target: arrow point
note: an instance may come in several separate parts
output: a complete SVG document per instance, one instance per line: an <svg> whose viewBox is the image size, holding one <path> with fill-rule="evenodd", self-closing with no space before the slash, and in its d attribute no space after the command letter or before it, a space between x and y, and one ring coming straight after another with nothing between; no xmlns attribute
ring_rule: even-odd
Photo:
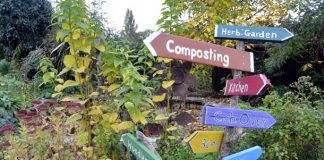
<svg viewBox="0 0 324 160"><path fill-rule="evenodd" d="M155 50L151 44L152 41L159 35L161 34L159 32L155 32L151 34L145 39L144 38L144 43L147 47L153 56L157 56L157 54Z"/></svg>
<svg viewBox="0 0 324 160"><path fill-rule="evenodd" d="M286 32L287 34L288 32L288 36L280 40L283 41L287 40L293 37L295 35L293 33L288 30L289 29L284 28Z"/></svg>

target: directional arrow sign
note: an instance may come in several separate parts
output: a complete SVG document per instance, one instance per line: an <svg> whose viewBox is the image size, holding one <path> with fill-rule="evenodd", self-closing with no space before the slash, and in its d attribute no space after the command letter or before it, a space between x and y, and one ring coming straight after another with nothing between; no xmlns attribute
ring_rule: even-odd
<svg viewBox="0 0 324 160"><path fill-rule="evenodd" d="M128 149L128 150L132 152L135 157L139 160L161 160L161 158L156 155L148 149L148 148L138 141L136 139L132 134L128 133L121 135L121 140L120 140Z"/></svg>
<svg viewBox="0 0 324 160"><path fill-rule="evenodd" d="M243 95L260 95L266 91L270 85L270 81L266 78L266 76L262 74L257 74L259 75L247 76L230 80L227 80L226 83L225 91L224 95L236 95L234 96Z"/></svg>
<svg viewBox="0 0 324 160"><path fill-rule="evenodd" d="M220 25L216 25L215 28L215 38L226 39L250 40L269 41L282 42L291 38L294 36L292 33L285 28L265 27L260 27L240 26L234 26Z"/></svg>
<svg viewBox="0 0 324 160"><path fill-rule="evenodd" d="M220 150L220 148L222 143L224 132L222 131L195 131L193 134L186 139L186 142L188 142L191 148L194 153L200 153L219 152Z"/></svg>
<svg viewBox="0 0 324 160"><path fill-rule="evenodd" d="M209 43L198 41L187 38L165 34L159 33L154 33L144 40L144 42L152 54L152 55L162 57L181 60L199 63L220 67L250 72L254 72L254 66L253 53L237 50L235 49Z"/></svg>
<svg viewBox="0 0 324 160"><path fill-rule="evenodd" d="M261 111L245 110L228 108L224 108L219 106L204 106L202 110L201 117L202 124L206 125L221 126L230 126L235 127L252 128L267 129L269 128L276 123L276 121L269 113Z"/></svg>
<svg viewBox="0 0 324 160"><path fill-rule="evenodd" d="M262 150L260 146L256 146L245 150L231 155L223 158L222 160L257 160L261 155L263 151Z"/></svg>

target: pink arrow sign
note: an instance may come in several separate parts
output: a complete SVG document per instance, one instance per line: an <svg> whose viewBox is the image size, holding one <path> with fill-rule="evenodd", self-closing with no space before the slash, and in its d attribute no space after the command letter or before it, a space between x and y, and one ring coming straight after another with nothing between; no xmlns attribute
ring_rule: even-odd
<svg viewBox="0 0 324 160"><path fill-rule="evenodd" d="M270 82L265 75L261 74L257 74L259 75L247 76L235 79L227 80L226 84L225 91L224 95L232 95L236 96L243 95L260 95L264 93L269 87L270 86Z"/></svg>
<svg viewBox="0 0 324 160"><path fill-rule="evenodd" d="M214 44L199 41L187 38L172 35L161 33L153 33L143 41L150 51L152 55L162 57L181 60L193 62L215 66L225 68L233 69L243 71L254 72L254 67L253 52L247 52Z"/></svg>

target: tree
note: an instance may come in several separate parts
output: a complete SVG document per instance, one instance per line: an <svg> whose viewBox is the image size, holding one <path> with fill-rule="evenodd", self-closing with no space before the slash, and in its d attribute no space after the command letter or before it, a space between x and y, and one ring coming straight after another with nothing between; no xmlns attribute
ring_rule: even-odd
<svg viewBox="0 0 324 160"><path fill-rule="evenodd" d="M135 21L132 10L128 9L127 8L126 15L124 21L124 27L122 31L122 38L123 38L128 41L128 43L132 44L136 46L140 41L140 39L138 33L136 31L138 27Z"/></svg>
<svg viewBox="0 0 324 160"><path fill-rule="evenodd" d="M300 15L295 18L291 17L285 21L282 26L287 28L292 31L295 35L293 39L285 43L272 45L268 45L268 56L265 60L265 65L266 71L270 74L278 73L273 77L275 83L283 84L289 84L297 80L297 78L303 75L310 75L314 81L315 85L323 85L321 86L323 89L324 75L324 65L323 67L324 59L324 35L323 31L324 21L324 5L323 1L316 0L305 4L301 2L297 3L294 7L295 14ZM299 71L297 72L290 72L292 71Z"/></svg>
<svg viewBox="0 0 324 160"><path fill-rule="evenodd" d="M47 0L8 0L4 0L0 2L0 51L2 47L2 49L5 54L4 57L9 58L15 58L19 59L26 56L29 52L34 49L42 43L42 38L46 33L46 27L49 27L52 11L51 3Z"/></svg>

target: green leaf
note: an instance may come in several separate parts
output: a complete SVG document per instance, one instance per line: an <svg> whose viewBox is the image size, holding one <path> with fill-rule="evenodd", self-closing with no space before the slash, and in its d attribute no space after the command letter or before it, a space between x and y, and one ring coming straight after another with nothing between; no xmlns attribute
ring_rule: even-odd
<svg viewBox="0 0 324 160"><path fill-rule="evenodd" d="M77 114L74 114L67 118L67 119L66 123L69 124L77 121L81 119L82 117L80 113L75 113Z"/></svg>
<svg viewBox="0 0 324 160"><path fill-rule="evenodd" d="M66 55L64 58L64 61L63 62L67 69L68 68L69 69L77 67L76 66L76 60L74 56L70 55Z"/></svg>
<svg viewBox="0 0 324 160"><path fill-rule="evenodd" d="M97 44L99 45L95 45L93 46L101 52L104 52L105 50L105 46L101 44L102 45Z"/></svg>
<svg viewBox="0 0 324 160"><path fill-rule="evenodd" d="M76 29L76 31L75 29L72 35L72 38L75 39L79 39L81 34L81 30L80 29Z"/></svg>
<svg viewBox="0 0 324 160"><path fill-rule="evenodd" d="M80 147L84 146L87 142L88 140L88 133L86 132L82 132L81 134L77 135L77 145Z"/></svg>
<svg viewBox="0 0 324 160"><path fill-rule="evenodd" d="M166 129L168 130L166 131L170 132L178 129L176 128L178 127L172 126Z"/></svg>
<svg viewBox="0 0 324 160"><path fill-rule="evenodd" d="M135 124L137 123L141 123L145 125L147 122L146 118L145 117L147 113L148 115L148 112L142 113L139 109L138 107L134 106L134 104L130 102L126 102L125 105L126 109L127 107L128 113L129 113L132 120Z"/></svg>
<svg viewBox="0 0 324 160"><path fill-rule="evenodd" d="M55 73L53 72L48 72L43 75L43 80L44 84L48 83L49 82L55 77Z"/></svg>
<svg viewBox="0 0 324 160"><path fill-rule="evenodd" d="M63 70L57 75L60 76L68 72L69 71L71 70L68 68L63 68Z"/></svg>

